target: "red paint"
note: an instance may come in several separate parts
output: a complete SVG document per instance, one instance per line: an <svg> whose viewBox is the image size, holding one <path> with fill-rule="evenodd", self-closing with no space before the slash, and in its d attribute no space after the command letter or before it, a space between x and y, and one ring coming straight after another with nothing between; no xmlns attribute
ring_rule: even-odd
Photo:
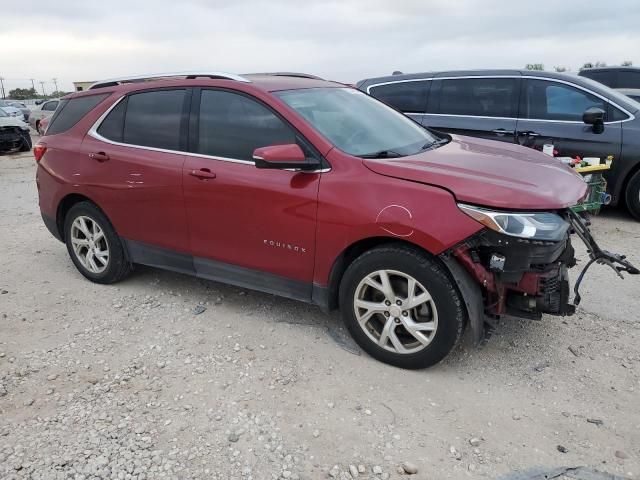
<svg viewBox="0 0 640 480"><path fill-rule="evenodd" d="M513 209L556 209L575 203L584 192L584 182L554 160L532 151L501 143L456 137L450 145L405 159L363 160L339 151L297 114L272 94L272 90L317 87L345 87L340 84L318 80L266 76L253 79L251 83L215 79L171 80L135 83L72 94L73 97L109 92L114 93L65 133L45 136L47 149L40 159L37 174L41 211L55 219L61 200L69 194L80 194L92 200L104 211L121 237L326 286L332 268L342 252L356 242L374 237L408 241L436 255L454 246L484 227L457 209L456 201ZM104 112L125 93L153 88L155 87L220 87L243 92L268 104L298 130L329 163L330 172L310 173L263 169L247 164L108 144L85 134ZM262 154L280 159L299 155L288 147L262 149ZM466 264L482 283L494 277Z"/></svg>
<svg viewBox="0 0 640 480"><path fill-rule="evenodd" d="M301 163L305 161L305 155L301 148L296 144L288 144L286 145L276 145L259 148L254 151L254 157L258 157L267 162L282 163Z"/></svg>

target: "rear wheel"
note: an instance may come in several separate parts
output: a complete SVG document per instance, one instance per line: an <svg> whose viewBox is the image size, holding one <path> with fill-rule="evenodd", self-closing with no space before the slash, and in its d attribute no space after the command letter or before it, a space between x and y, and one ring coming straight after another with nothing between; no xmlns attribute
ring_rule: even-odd
<svg viewBox="0 0 640 480"><path fill-rule="evenodd" d="M85 277L94 282L105 284L114 283L126 277L131 272L131 264L127 261L122 243L105 215L93 204L89 202L82 202L72 206L65 218L64 228L65 240L70 257L77 268Z"/></svg>
<svg viewBox="0 0 640 480"><path fill-rule="evenodd" d="M449 275L439 263L420 250L402 245L376 248L363 254L348 267L341 282L340 297L341 312L346 326L357 343L374 358L399 367L414 369L428 367L442 360L454 347L461 337L465 321L465 315L460 296Z"/></svg>
<svg viewBox="0 0 640 480"><path fill-rule="evenodd" d="M640 170L632 176L627 185L625 194L625 198L627 207L632 215L638 220L640 220Z"/></svg>

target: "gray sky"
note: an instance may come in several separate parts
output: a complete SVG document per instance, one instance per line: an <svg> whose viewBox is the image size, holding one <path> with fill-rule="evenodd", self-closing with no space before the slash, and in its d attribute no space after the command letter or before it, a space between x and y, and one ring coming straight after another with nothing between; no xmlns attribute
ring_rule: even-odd
<svg viewBox="0 0 640 480"><path fill-rule="evenodd" d="M543 63L548 70L560 64L576 71L586 61L602 61L614 65L628 59L640 66L640 2L636 0L578 1L569 0L513 2L506 0L344 0L340 1L288 0L115 0L108 1L28 0L2 2L0 75L6 78L5 87L30 87L29 78L50 82L56 76L61 89L71 90L73 80L94 80L128 74L199 69L236 72L275 71L300 71L349 82L398 70L405 72L475 68L523 68L526 63ZM44 87L51 92L54 84L48 83Z"/></svg>

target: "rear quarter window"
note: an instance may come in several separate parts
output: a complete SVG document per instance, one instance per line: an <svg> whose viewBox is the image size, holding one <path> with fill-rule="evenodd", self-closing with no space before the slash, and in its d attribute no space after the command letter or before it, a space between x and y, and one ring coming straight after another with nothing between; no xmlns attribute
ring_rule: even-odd
<svg viewBox="0 0 640 480"><path fill-rule="evenodd" d="M102 94L83 97L61 100L58 108L52 118L46 133L48 135L61 133L67 131L80 121L85 115L106 98L110 94Z"/></svg>

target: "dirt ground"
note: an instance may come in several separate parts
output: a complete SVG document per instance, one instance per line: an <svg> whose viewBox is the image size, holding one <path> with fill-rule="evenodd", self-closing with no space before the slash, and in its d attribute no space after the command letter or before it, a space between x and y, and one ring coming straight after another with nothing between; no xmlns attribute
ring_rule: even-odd
<svg viewBox="0 0 640 480"><path fill-rule="evenodd" d="M618 279L607 267L594 266L583 285L583 301L577 314L568 318L546 317L541 322L511 321L502 324L484 349L462 345L442 364L424 371L403 371L375 361L362 352L347 338L337 314L328 318L313 306L142 266L127 280L114 286L99 286L86 281L74 268L63 245L51 236L40 219L35 182L35 163L31 155L0 155L0 478L150 479L161 478L245 479L388 478L437 479L494 478L527 468L587 465L617 475L640 479L640 278ZM640 224L621 211L608 210L594 220L593 230L605 248L624 253L640 265ZM419 471L413 476L400 472L407 461ZM584 248L578 247L584 265Z"/></svg>

